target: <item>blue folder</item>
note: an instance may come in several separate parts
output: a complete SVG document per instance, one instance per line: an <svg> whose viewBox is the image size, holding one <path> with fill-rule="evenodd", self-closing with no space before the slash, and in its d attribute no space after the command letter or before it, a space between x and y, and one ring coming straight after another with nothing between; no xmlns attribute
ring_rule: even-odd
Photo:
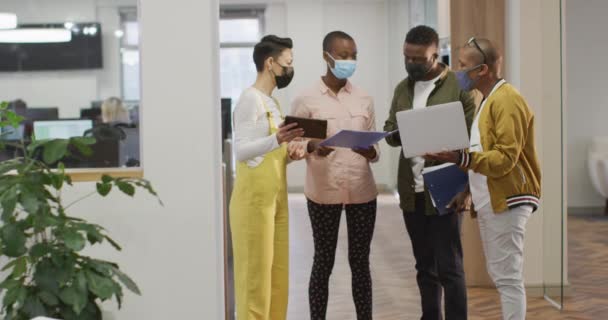
<svg viewBox="0 0 608 320"><path fill-rule="evenodd" d="M396 131L388 132L360 131L348 130L342 130L337 133L331 137L325 140L320 143L321 146L330 147L355 148L359 148L363 149L368 148Z"/></svg>
<svg viewBox="0 0 608 320"><path fill-rule="evenodd" d="M423 177L425 185L429 192L439 215L444 215L455 211L446 207L456 195L461 192L464 191L468 182L468 174L452 163L440 166L427 168L423 172Z"/></svg>

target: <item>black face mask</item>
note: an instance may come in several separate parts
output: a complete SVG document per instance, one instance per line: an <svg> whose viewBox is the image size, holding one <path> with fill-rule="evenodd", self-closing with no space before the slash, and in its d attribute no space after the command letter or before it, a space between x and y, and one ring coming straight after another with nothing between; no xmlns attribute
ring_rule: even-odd
<svg viewBox="0 0 608 320"><path fill-rule="evenodd" d="M294 69L293 67L289 67L278 65L281 66L283 70L282 75L276 75L272 69L270 70L273 74L274 75L276 84L278 89L282 89L288 86L292 80L294 76Z"/></svg>
<svg viewBox="0 0 608 320"><path fill-rule="evenodd" d="M431 70L434 62L434 58L428 62L424 64L416 63L407 63L406 61L406 70L410 78L415 81L419 81L425 77Z"/></svg>

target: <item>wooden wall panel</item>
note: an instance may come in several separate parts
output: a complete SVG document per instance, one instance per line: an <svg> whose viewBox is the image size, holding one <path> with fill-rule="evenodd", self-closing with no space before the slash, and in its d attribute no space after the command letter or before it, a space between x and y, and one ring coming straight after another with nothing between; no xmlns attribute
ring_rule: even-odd
<svg viewBox="0 0 608 320"><path fill-rule="evenodd" d="M494 42L503 53L505 46L505 17L506 13L505 0L450 0L450 19L451 65L453 69L458 69L458 49L467 42L471 37L486 38ZM467 214L463 220L462 235L465 269L467 285L471 287L489 287L493 285L486 271L485 260L482 249L477 220L472 219ZM475 98L478 106L482 98L480 93L476 91Z"/></svg>

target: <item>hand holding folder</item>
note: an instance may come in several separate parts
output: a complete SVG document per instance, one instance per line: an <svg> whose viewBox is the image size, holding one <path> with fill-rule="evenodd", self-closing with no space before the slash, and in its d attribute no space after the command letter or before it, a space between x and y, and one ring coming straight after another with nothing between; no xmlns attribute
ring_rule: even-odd
<svg viewBox="0 0 608 320"><path fill-rule="evenodd" d="M425 185L429 192L439 215L444 215L452 212L455 210L447 207L457 195L465 190L468 183L468 174L452 163L438 166L425 168L422 173Z"/></svg>

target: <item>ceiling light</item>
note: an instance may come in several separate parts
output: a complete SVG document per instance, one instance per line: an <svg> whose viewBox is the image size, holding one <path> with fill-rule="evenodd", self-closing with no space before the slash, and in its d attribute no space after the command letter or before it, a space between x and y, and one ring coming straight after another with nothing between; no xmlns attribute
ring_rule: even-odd
<svg viewBox="0 0 608 320"><path fill-rule="evenodd" d="M52 43L67 42L71 41L72 36L70 31L65 29L55 29L33 28L24 28L22 29L0 30L0 43Z"/></svg>
<svg viewBox="0 0 608 320"><path fill-rule="evenodd" d="M0 29L13 29L17 27L17 17L15 14L11 13L1 13L0 11Z"/></svg>

